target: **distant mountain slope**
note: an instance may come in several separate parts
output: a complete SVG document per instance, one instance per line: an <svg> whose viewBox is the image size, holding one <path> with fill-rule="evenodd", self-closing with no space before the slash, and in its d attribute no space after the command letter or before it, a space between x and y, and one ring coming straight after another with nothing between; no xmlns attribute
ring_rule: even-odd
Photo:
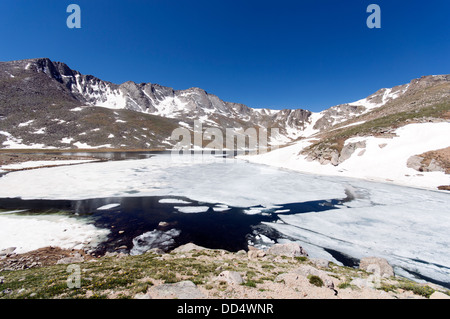
<svg viewBox="0 0 450 319"><path fill-rule="evenodd" d="M367 98L352 103L334 106L319 113L314 113L304 109L290 110L252 109L242 104L227 102L199 88L176 90L156 84L127 82L119 85L99 79L91 75L84 75L60 62L54 62L46 58L0 62L0 148L100 148L171 148L175 142L170 139L171 132L178 127L188 128L192 133L195 120L202 124L204 128L233 129L239 136L247 128L267 129L276 128L279 133L270 135L269 145L281 145L319 134L323 140L338 127L350 126L392 114L419 109L423 106L440 103L448 100L448 88L450 80L448 75L425 77L391 89L382 89Z"/></svg>
<svg viewBox="0 0 450 319"><path fill-rule="evenodd" d="M450 190L450 137L450 75L440 75L438 76L428 76L413 80L408 84L389 89L383 89L365 99L347 105L330 108L315 122L328 127L313 132L309 137L292 143L288 146L266 154L246 157L249 161L278 166L311 173L363 178L376 181L391 182L411 186L435 189ZM356 117L342 115L347 108L365 106L366 110Z"/></svg>

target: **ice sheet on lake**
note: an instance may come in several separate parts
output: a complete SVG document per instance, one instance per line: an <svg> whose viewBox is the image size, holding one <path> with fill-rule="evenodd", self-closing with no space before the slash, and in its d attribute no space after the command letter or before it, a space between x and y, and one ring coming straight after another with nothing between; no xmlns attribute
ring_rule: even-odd
<svg viewBox="0 0 450 319"><path fill-rule="evenodd" d="M214 206L213 209L215 212L223 212L227 211L231 209L229 206L221 204Z"/></svg>
<svg viewBox="0 0 450 319"><path fill-rule="evenodd" d="M359 181L354 184L358 185L360 193L366 193L365 197L361 197L349 203L348 207L316 213L289 215L279 215L283 223L268 223L268 225L300 242L312 257L324 257L330 260L323 248L327 248L335 250L356 258L375 256L386 258L392 265L416 272L428 277L445 282L449 282L450 274L450 237L447 232L450 227L449 195L440 192L426 191L392 185L380 184Z"/></svg>
<svg viewBox="0 0 450 319"><path fill-rule="evenodd" d="M120 203L114 203L105 205L102 206L97 208L97 210L109 210L120 206Z"/></svg>
<svg viewBox="0 0 450 319"><path fill-rule="evenodd" d="M236 207L264 206L269 207L278 204L338 198L345 198L345 186L339 181L329 178L293 172L252 164L238 160L211 157L203 158L201 162L193 162L191 157L183 157L173 161L170 155L158 155L149 159L84 164L75 166L48 168L36 170L10 173L0 179L0 197L21 197L25 199L88 199L94 197L159 196L173 196L184 197L203 202L223 204Z"/></svg>
<svg viewBox="0 0 450 319"><path fill-rule="evenodd" d="M179 199L173 198L163 198L165 199L161 199L157 202L164 204L191 204L191 202Z"/></svg>
<svg viewBox="0 0 450 319"><path fill-rule="evenodd" d="M183 213L202 213L208 211L209 207L210 206L175 206L174 208Z"/></svg>
<svg viewBox="0 0 450 319"><path fill-rule="evenodd" d="M94 247L100 242L106 239L109 231L105 229L100 229L91 224L87 223L85 219L82 220L66 216L50 215L22 216L10 214L0 216L0 250L10 247L17 247L15 253L23 253L40 248L48 246L56 246L69 249Z"/></svg>
<svg viewBox="0 0 450 319"><path fill-rule="evenodd" d="M26 169L43 167L48 166L69 165L77 164L81 164L91 162L96 160L56 160L54 161L29 161L20 163L5 165L0 166L1 169L6 170L15 170Z"/></svg>
<svg viewBox="0 0 450 319"><path fill-rule="evenodd" d="M262 209L254 208L249 208L251 209L246 209L243 211L244 213L249 215L260 214L262 211Z"/></svg>

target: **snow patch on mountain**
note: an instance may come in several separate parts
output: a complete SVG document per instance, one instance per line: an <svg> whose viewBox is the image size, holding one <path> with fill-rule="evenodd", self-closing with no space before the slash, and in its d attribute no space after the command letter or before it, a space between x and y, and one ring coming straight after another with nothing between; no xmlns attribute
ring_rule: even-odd
<svg viewBox="0 0 450 319"><path fill-rule="evenodd" d="M306 156L300 153L314 142L312 138L302 140L291 145L265 154L246 156L242 157L251 162L286 168L307 173L351 177L383 182L390 182L402 185L435 189L439 186L450 184L450 176L442 172L419 172L407 166L408 157L434 150L449 147L450 123L421 123L411 124L398 128L395 132L396 136L392 138L382 138L371 136L354 137L346 140L344 145L364 141L366 147L353 153L350 158L336 166L329 164L323 165L316 161L309 161Z"/></svg>

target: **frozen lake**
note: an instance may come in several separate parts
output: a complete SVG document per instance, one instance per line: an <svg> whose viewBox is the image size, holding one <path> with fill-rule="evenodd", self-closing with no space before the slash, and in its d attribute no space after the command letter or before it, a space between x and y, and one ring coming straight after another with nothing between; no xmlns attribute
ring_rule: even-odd
<svg viewBox="0 0 450 319"><path fill-rule="evenodd" d="M249 243L259 246L265 246L288 240L299 242L308 252L311 257L325 258L334 262L347 264L366 256L385 257L394 267L396 273L410 278L417 276L450 287L450 194L354 179L306 174L230 159L211 156L203 157L179 156L175 158L167 154L154 154L139 159L103 162L9 173L0 179L0 249L15 246L22 250L35 249L37 245L58 245L72 247L88 243L106 249L113 246L125 245L131 253L140 253L152 247L167 249L189 241L205 246L235 250L242 249Z"/></svg>

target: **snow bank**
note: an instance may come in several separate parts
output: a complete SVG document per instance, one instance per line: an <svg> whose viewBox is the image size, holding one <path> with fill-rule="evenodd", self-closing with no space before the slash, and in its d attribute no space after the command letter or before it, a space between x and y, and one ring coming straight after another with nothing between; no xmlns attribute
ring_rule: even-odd
<svg viewBox="0 0 450 319"><path fill-rule="evenodd" d="M299 155L301 151L312 143L312 139L302 140L290 146L260 155L243 157L252 162L280 167L308 173L317 174L351 177L383 182L390 182L407 186L434 189L441 185L450 185L450 176L442 172L419 172L406 166L408 158L428 151L450 147L450 123L422 123L406 125L396 130L397 137L391 138L379 138L371 136L347 139L346 144L359 141L366 141L366 149L358 148L351 157L336 167L330 164L322 165L316 161L308 161L304 155Z"/></svg>

